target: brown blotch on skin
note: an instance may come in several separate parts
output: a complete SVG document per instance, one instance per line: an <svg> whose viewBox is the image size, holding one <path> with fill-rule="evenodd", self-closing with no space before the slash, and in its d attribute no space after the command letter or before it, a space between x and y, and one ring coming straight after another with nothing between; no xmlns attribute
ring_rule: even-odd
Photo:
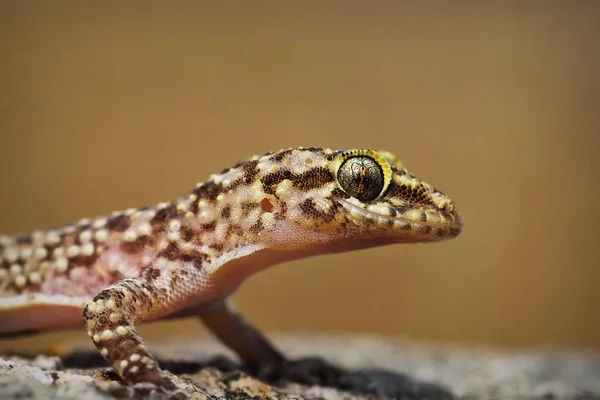
<svg viewBox="0 0 600 400"><path fill-rule="evenodd" d="M207 232L211 232L215 230L217 222L215 221L213 221L213 222L201 225L202 230L206 231Z"/></svg>
<svg viewBox="0 0 600 400"><path fill-rule="evenodd" d="M276 154L272 157L274 159L272 160L278 161L278 162L282 160L287 156L292 153L293 149L289 149L280 152Z"/></svg>
<svg viewBox="0 0 600 400"><path fill-rule="evenodd" d="M409 231L413 228L412 227L410 223L404 223L406 224L402 224L399 229L402 231Z"/></svg>
<svg viewBox="0 0 600 400"><path fill-rule="evenodd" d="M211 244L209 247L214 250L220 252L223 250L224 246L223 244L219 243L214 243L216 244Z"/></svg>
<svg viewBox="0 0 600 400"><path fill-rule="evenodd" d="M397 197L408 202L417 206L436 206L427 191L423 188L413 188L406 185L399 185L392 183L389 188L386 195L392 197Z"/></svg>
<svg viewBox="0 0 600 400"><path fill-rule="evenodd" d="M97 260L99 256L99 254L95 253L94 254L87 256L80 255L73 258L69 259L68 264L68 269L71 269L72 267L79 266L92 266Z"/></svg>
<svg viewBox="0 0 600 400"><path fill-rule="evenodd" d="M261 209L265 212L271 213L272 212L274 207L272 203L270 202L268 198L266 198L266 197L262 199L260 203L261 205Z"/></svg>
<svg viewBox="0 0 600 400"><path fill-rule="evenodd" d="M161 274L159 269L150 266L143 268L141 272L141 276L145 279L149 281L153 281L157 279Z"/></svg>
<svg viewBox="0 0 600 400"><path fill-rule="evenodd" d="M295 176L291 171L284 169L273 173L266 174L261 180L263 185L263 189L265 193L274 195L275 191L273 188L274 185L278 184L284 180L288 179L293 181L293 179Z"/></svg>
<svg viewBox="0 0 600 400"><path fill-rule="evenodd" d="M333 203L332 207L330 208L329 212L323 212L317 209L315 202L311 199L306 199L301 205L300 203L300 208L304 214L308 216L308 217L320 219L326 222L331 222L335 218L336 210L336 203Z"/></svg>
<svg viewBox="0 0 600 400"><path fill-rule="evenodd" d="M231 213L231 207L232 206L228 205L224 207L221 212L221 217L226 219L230 217Z"/></svg>
<svg viewBox="0 0 600 400"><path fill-rule="evenodd" d="M226 237L230 237L235 235L242 236L244 235L244 231L241 227L240 225L234 224L230 224L228 227L226 235L228 236Z"/></svg>
<svg viewBox="0 0 600 400"><path fill-rule="evenodd" d="M154 241L151 236L143 236L137 237L134 241L128 242L121 242L120 249L124 252L128 254L135 254L140 252L147 246L151 246Z"/></svg>
<svg viewBox="0 0 600 400"><path fill-rule="evenodd" d="M422 222L426 222L428 217L427 218L427 213L423 212L420 215L420 219Z"/></svg>
<svg viewBox="0 0 600 400"><path fill-rule="evenodd" d="M110 295L112 290L110 289L104 289L97 295L93 298L94 303L95 302L99 300L105 300L110 298L111 297ZM85 311L87 311L87 306L86 309L84 311L84 317L85 315Z"/></svg>
<svg viewBox="0 0 600 400"><path fill-rule="evenodd" d="M406 211L406 208L402 207L397 207L393 208L390 208L390 215L393 216L403 215Z"/></svg>
<svg viewBox="0 0 600 400"><path fill-rule="evenodd" d="M105 226L110 230L118 232L123 232L129 228L131 222L129 216L122 214L109 218Z"/></svg>
<svg viewBox="0 0 600 400"><path fill-rule="evenodd" d="M299 176L292 180L295 186L308 190L320 187L334 180L333 174L330 170L320 167L310 169Z"/></svg>
<svg viewBox="0 0 600 400"><path fill-rule="evenodd" d="M334 188L331 193L333 197L334 196L340 198L347 199L351 197L351 196L346 193L346 192L339 188Z"/></svg>
<svg viewBox="0 0 600 400"><path fill-rule="evenodd" d="M176 244L172 242L168 245L166 249L162 251L158 254L159 257L163 257L171 261L192 262L196 268L201 268L204 263L208 257L206 254L196 251L188 252L184 252L179 249Z"/></svg>
<svg viewBox="0 0 600 400"><path fill-rule="evenodd" d="M171 261L177 260L182 252L180 250L174 242L170 242L167 247L158 254L159 257L163 257Z"/></svg>
<svg viewBox="0 0 600 400"><path fill-rule="evenodd" d="M258 164L258 160L253 160L255 161L250 161L243 165L243 180L246 184L250 184L253 183L257 176L259 172L260 171L256 168Z"/></svg>
<svg viewBox="0 0 600 400"><path fill-rule="evenodd" d="M275 214L275 219L278 220L282 220L286 218L288 207L286 202L280 202L280 211Z"/></svg>
<svg viewBox="0 0 600 400"><path fill-rule="evenodd" d="M318 188L334 180L334 175L327 169L320 167L315 167L301 174L297 175L288 170L284 169L264 176L261 181L263 184L263 189L266 193L274 195L276 191L272 188L286 179L290 180L295 187L307 190Z"/></svg>
<svg viewBox="0 0 600 400"><path fill-rule="evenodd" d="M251 233L257 234L261 232L264 228L264 226L263 222L261 218L258 218L255 224L250 227L249 229Z"/></svg>
<svg viewBox="0 0 600 400"><path fill-rule="evenodd" d="M422 229L422 233L426 234L426 235L430 234L432 230L432 226L428 225L424 225Z"/></svg>
<svg viewBox="0 0 600 400"><path fill-rule="evenodd" d="M439 237L444 237L445 235L445 229L441 228L438 227L436 230L436 235Z"/></svg>
<svg viewBox="0 0 600 400"><path fill-rule="evenodd" d="M255 208L259 207L259 203L254 202L250 201L244 201L240 205L243 217L247 217L250 212Z"/></svg>
<svg viewBox="0 0 600 400"><path fill-rule="evenodd" d="M188 253L182 253L180 257L181 261L186 262L191 262L193 263L195 268L200 269L201 269L203 265L208 258L209 257L205 254L200 252L195 251Z"/></svg>
<svg viewBox="0 0 600 400"><path fill-rule="evenodd" d="M189 206L189 210L194 214L197 214L199 210L199 199L195 199L197 200L191 202Z"/></svg>
<svg viewBox="0 0 600 400"><path fill-rule="evenodd" d="M195 231L191 228L187 226L182 226L180 229L180 234L181 238L185 241L191 242L194 239L195 235Z"/></svg>
<svg viewBox="0 0 600 400"><path fill-rule="evenodd" d="M174 204L170 204L170 205L157 211L154 216L150 221L151 225L152 224L162 223L177 216L178 215L177 206Z"/></svg>
<svg viewBox="0 0 600 400"><path fill-rule="evenodd" d="M125 298L125 294L121 291L119 291L115 293L115 299L114 299L117 306L123 305L122 304L122 302Z"/></svg>
<svg viewBox="0 0 600 400"><path fill-rule="evenodd" d="M167 230L167 224L163 223L154 223L156 224L151 224L152 230L152 235L156 236L157 237Z"/></svg>
<svg viewBox="0 0 600 400"><path fill-rule="evenodd" d="M194 192L199 199L205 199L213 201L216 200L217 196L223 192L223 187L221 184L217 184L212 181L208 181L203 184L194 190Z"/></svg>

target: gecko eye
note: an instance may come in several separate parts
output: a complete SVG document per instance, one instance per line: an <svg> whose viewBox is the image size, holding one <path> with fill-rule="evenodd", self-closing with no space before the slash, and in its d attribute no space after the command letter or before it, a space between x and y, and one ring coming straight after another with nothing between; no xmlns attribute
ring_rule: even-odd
<svg viewBox="0 0 600 400"><path fill-rule="evenodd" d="M381 193L384 187L384 173L382 168L379 163L372 158L360 155L348 158L340 165L337 175L338 182L344 191L351 196L363 202L371 201L378 197Z"/></svg>

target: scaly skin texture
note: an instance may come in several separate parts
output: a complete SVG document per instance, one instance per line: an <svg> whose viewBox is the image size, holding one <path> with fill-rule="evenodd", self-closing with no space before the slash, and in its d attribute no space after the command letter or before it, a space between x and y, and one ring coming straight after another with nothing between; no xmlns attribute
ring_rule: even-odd
<svg viewBox="0 0 600 400"><path fill-rule="evenodd" d="M430 185L411 175L393 155L385 151L298 148L252 157L199 184L183 197L151 207L131 209L95 219L85 219L63 228L17 236L0 235L0 333L63 328L81 325L81 311L87 332L102 355L127 383L150 382L168 388L175 387L169 375L160 369L135 329L137 323L159 318L198 315L215 334L249 364L280 363L285 359L258 331L240 316L226 299L249 275L274 264L319 254L347 251L396 243L434 242L458 236L462 227L462 220L450 199Z"/></svg>

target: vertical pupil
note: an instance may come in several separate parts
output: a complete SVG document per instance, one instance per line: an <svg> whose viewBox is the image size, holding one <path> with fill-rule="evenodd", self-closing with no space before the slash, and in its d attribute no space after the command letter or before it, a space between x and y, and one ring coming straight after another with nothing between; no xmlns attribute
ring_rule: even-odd
<svg viewBox="0 0 600 400"><path fill-rule="evenodd" d="M358 175L356 178L358 182L358 187L359 192L362 192L366 190L366 186L368 183L368 172L367 168L364 164L363 162L356 162L359 172L358 170Z"/></svg>

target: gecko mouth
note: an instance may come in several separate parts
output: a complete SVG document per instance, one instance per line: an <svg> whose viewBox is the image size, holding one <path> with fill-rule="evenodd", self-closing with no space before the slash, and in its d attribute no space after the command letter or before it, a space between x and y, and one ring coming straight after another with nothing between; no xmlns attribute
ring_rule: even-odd
<svg viewBox="0 0 600 400"><path fill-rule="evenodd" d="M415 239L432 240L442 240L457 236L461 232L464 221L463 217L454 212L448 213L444 213L433 208L425 210L401 210L389 206L379 207L382 211L373 211L354 204L344 199L339 200L349 213L354 223L360 226L369 228L374 226L389 231L390 229L401 237L414 237ZM394 216L382 214L388 209L397 215Z"/></svg>

